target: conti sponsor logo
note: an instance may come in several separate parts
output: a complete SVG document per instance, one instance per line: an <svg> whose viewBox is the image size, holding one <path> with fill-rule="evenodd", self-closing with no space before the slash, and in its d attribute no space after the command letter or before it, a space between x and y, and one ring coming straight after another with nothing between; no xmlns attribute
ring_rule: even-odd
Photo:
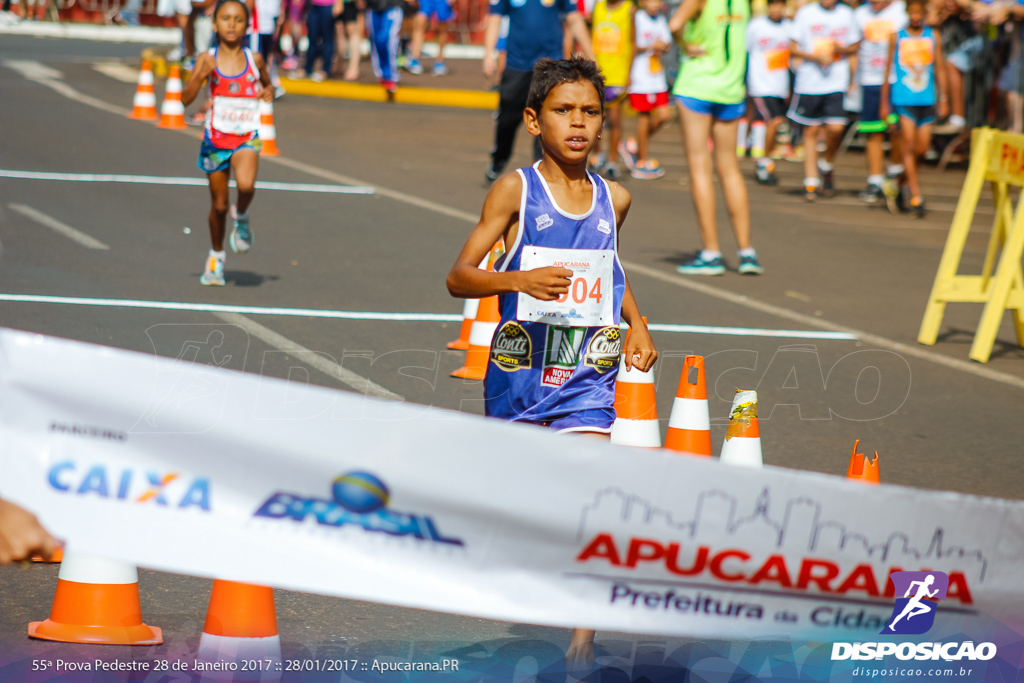
<svg viewBox="0 0 1024 683"><path fill-rule="evenodd" d="M532 368L532 341L525 329L517 321L508 321L500 328L495 336L491 346L491 360L501 369L507 372Z"/></svg>
<svg viewBox="0 0 1024 683"><path fill-rule="evenodd" d="M584 364L595 369L602 374L611 370L617 369L622 349L622 340L620 328L616 326L609 326L596 331L588 345L584 357Z"/></svg>

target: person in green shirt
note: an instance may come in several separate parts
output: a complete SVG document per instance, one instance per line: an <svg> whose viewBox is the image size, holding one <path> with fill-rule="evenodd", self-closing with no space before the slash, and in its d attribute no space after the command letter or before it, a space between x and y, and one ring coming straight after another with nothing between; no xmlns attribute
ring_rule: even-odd
<svg viewBox="0 0 1024 683"><path fill-rule="evenodd" d="M749 0L684 0L668 22L673 34L682 34L683 46L680 69L673 92L681 114L687 158L691 176L691 189L698 219L703 248L693 259L678 266L677 271L686 274L719 275L726 271L718 239L715 192L712 177L712 152L709 148L709 141L713 142L714 160L724 192L738 248L738 272L742 274L760 274L764 271L750 240L750 214L746 188L735 152L739 118L745 113L746 29L750 16Z"/></svg>

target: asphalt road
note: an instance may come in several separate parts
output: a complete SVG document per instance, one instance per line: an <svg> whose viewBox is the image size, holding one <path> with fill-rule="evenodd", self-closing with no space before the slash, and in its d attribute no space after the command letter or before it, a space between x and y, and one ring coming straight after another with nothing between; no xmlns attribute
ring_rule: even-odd
<svg viewBox="0 0 1024 683"><path fill-rule="evenodd" d="M799 193L800 166L781 162L779 188L750 185L754 239L767 271L762 277L683 278L673 266L699 246L678 128L674 123L655 140L652 151L669 173L657 182L624 181L635 199L622 235L621 255L643 313L654 323L810 331L839 326L868 334L858 341L741 335L654 333L663 358L656 369L663 434L685 353L706 356L716 453L734 389L758 389L765 463L842 475L855 438L865 451L879 450L883 482L1013 499L1024 498L1018 463L1024 431L1018 408L1024 393L1024 355L1005 320L990 364L967 363L967 351L981 311L977 305L950 305L938 345L923 348L914 342L964 173L925 171L923 180L931 212L925 220L896 217L855 200L865 176L861 154L850 153L838 163L839 196L808 207ZM253 204L254 250L246 256L228 255L226 288L204 288L197 283L206 249L207 191L202 187L83 183L0 178L0 294L26 294L360 311L460 313L462 304L447 295L443 280L487 193L482 181L493 125L490 112L285 96L275 106L281 159L261 161L261 181L337 184L342 176L390 190L370 196L261 191ZM2 36L0 40L0 167L6 170L202 177L196 168L198 129L171 133L76 100L6 64L11 60L37 61L59 72L53 79L110 106L130 109L133 87L96 70L96 63L133 63L137 46ZM525 640L551 644L533 663L542 669L569 641L567 632L278 591L277 604L285 656L420 656L459 653L483 670L519 660ZM444 348L457 335L458 323L326 320L305 317L251 316L247 318L413 402L480 413L481 385L448 378L463 357ZM210 313L0 301L0 325L175 358L190 341L223 332L229 368L346 389L350 386L252 333ZM25 658L79 650L24 639L25 622L46 616L57 571L55 566L0 569L0 680L21 680ZM144 571L140 582L146 620L163 627L167 643L146 657L194 652L208 593L207 580ZM688 644L664 638L598 634L599 656L649 662ZM12 208L13 204L32 208L109 246L107 250L89 249ZM991 211L978 215L963 271L981 269ZM711 643L705 647L736 659L738 644ZM521 138L515 164L528 164L528 142ZM723 214L723 244L733 245Z"/></svg>

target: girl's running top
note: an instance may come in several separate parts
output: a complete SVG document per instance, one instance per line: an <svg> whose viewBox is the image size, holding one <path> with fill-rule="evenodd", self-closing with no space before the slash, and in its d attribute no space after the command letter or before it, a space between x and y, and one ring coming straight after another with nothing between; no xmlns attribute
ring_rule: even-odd
<svg viewBox="0 0 1024 683"><path fill-rule="evenodd" d="M226 149L235 149L256 137L260 125L259 104L258 96L262 88L259 71L255 63L252 52L247 48L242 48L246 58L246 68L239 74L231 76L223 75L216 66L208 79L208 84L211 107L207 117L206 136L215 147ZM216 64L217 48L211 48L209 52L213 56Z"/></svg>
<svg viewBox="0 0 1024 683"><path fill-rule="evenodd" d="M934 105L936 101L934 81L935 39L931 28L925 27L920 36L911 36L906 29L898 31L896 42L896 52L894 61L895 81L891 87L890 99L893 105L908 106L921 106Z"/></svg>
<svg viewBox="0 0 1024 683"><path fill-rule="evenodd" d="M515 421L548 422L558 417L590 409L612 409L615 398L615 381L623 346L619 325L621 307L625 288L625 276L617 255L617 221L608 185L601 177L588 173L594 196L588 212L578 216L563 211L554 200L547 184L535 166L518 170L523 184L516 240L494 266L497 272L528 270L548 266L562 266L574 272L569 290L562 301L544 302L522 293L501 295L499 302L501 319L494 335L484 384L487 415Z"/></svg>

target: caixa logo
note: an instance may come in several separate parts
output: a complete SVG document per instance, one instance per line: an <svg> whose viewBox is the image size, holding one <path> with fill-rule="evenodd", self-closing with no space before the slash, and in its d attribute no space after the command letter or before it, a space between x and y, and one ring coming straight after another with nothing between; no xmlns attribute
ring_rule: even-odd
<svg viewBox="0 0 1024 683"><path fill-rule="evenodd" d="M949 583L948 575L940 571L902 571L890 573L890 577L895 590L895 604L888 622L879 634L886 635L918 635L926 633L933 625L938 605L933 601L946 599ZM894 655L901 660L990 660L997 654L997 647L992 643L981 643L976 646L970 641L963 642L931 643L891 642L833 643L831 660L851 659L856 660L880 659L889 655Z"/></svg>
<svg viewBox="0 0 1024 683"><path fill-rule="evenodd" d="M319 526L340 527L347 525L359 526L368 532L379 532L394 536L411 536L419 539L462 547L464 543L461 539L443 536L432 517L420 514L401 512L388 508L390 493L384 482L374 475L366 472L353 471L338 477L331 484L331 499L304 496L285 492L276 492L265 501L253 516L302 522L312 517Z"/></svg>
<svg viewBox="0 0 1024 683"><path fill-rule="evenodd" d="M55 490L79 496L96 496L101 498L184 508L197 507L205 511L210 511L210 481L205 478L186 479L175 473L162 473L154 471L138 471L130 468L114 469L102 464L95 464L87 468L79 468L75 462L69 460L56 463L48 472L48 483Z"/></svg>

